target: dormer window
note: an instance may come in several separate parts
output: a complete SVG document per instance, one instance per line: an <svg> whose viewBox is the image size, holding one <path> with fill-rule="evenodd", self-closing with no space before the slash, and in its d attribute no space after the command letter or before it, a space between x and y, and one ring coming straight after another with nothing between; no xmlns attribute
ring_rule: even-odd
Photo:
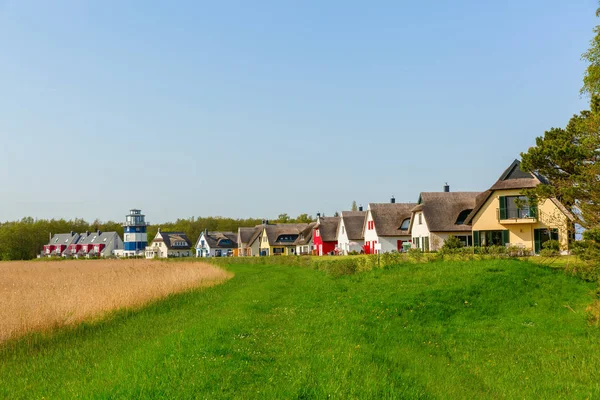
<svg viewBox="0 0 600 400"><path fill-rule="evenodd" d="M472 211L471 209L467 209L460 212L455 223L457 225L463 225L466 219L471 212Z"/></svg>
<svg viewBox="0 0 600 400"><path fill-rule="evenodd" d="M408 230L409 228L410 222L410 218L405 218L407 219L404 219L400 227L400 230Z"/></svg>

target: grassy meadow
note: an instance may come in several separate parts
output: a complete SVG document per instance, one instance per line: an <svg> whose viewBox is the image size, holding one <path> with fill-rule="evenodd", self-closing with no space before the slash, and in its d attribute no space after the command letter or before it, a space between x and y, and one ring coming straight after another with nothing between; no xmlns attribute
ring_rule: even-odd
<svg viewBox="0 0 600 400"><path fill-rule="evenodd" d="M0 398L374 398L474 399L479 398L591 398L600 396L600 330L590 324L586 309L597 297L597 284L589 283L553 269L518 260L498 260L407 263L357 274L337 277L313 269L287 266L230 265L235 277L221 285L174 295L138 310L117 312L102 321L59 329L50 334L33 334L0 347Z"/></svg>
<svg viewBox="0 0 600 400"><path fill-rule="evenodd" d="M99 318L106 313L125 307L137 307L170 294L201 286L209 286L220 283L231 277L230 273L208 264L196 262L179 263L175 264L151 260L130 259L124 260L17 261L0 263L0 342L34 331L45 330L67 325L71 325L92 318Z"/></svg>

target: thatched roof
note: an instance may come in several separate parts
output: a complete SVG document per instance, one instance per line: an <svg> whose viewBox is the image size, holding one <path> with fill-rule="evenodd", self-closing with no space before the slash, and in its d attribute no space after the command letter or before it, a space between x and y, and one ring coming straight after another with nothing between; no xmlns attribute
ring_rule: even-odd
<svg viewBox="0 0 600 400"><path fill-rule="evenodd" d="M364 240L363 229L364 221L366 217L367 211L344 211L340 214L349 240Z"/></svg>
<svg viewBox="0 0 600 400"><path fill-rule="evenodd" d="M313 237L313 231L317 223L316 222L312 222L307 225L300 233L298 237L293 244L298 245L305 245L311 242L311 241Z"/></svg>
<svg viewBox="0 0 600 400"><path fill-rule="evenodd" d="M318 223L317 227L319 231L321 238L324 242L337 241L337 233L340 217L321 217L318 219Z"/></svg>
<svg viewBox="0 0 600 400"><path fill-rule="evenodd" d="M268 224L263 226L266 232L270 246L277 245L292 245L299 235L302 230L306 228L308 224L304 223L298 224L276 224L270 225ZM282 240L287 237L293 237L293 240L290 241L286 240Z"/></svg>
<svg viewBox="0 0 600 400"><path fill-rule="evenodd" d="M400 230L403 220L411 218L411 210L418 204L414 203L369 203L369 209L373 218L376 232L378 236L405 236L410 234L409 230Z"/></svg>
<svg viewBox="0 0 600 400"><path fill-rule="evenodd" d="M250 227L239 227L238 230L238 235L237 242L238 240L238 245L242 244L247 245L250 243L252 238L257 231L260 231L260 227L263 225L258 225L260 226Z"/></svg>
<svg viewBox="0 0 600 400"><path fill-rule="evenodd" d="M422 211L429 230L431 232L470 232L472 228L468 225L463 224L468 214L475 206L477 196L481 193L477 192L423 192L420 194L419 205L413 209L413 213ZM411 223L411 229L414 222L414 219Z"/></svg>
<svg viewBox="0 0 600 400"><path fill-rule="evenodd" d="M187 250L191 249L192 245L191 241L189 239L185 233L181 232L167 232L159 231L160 236L161 236L163 241L168 249ZM185 245L175 245L175 243L180 243L185 241Z"/></svg>
<svg viewBox="0 0 600 400"><path fill-rule="evenodd" d="M207 243L210 248L224 248L229 249L238 247L237 240L237 234L232 232L218 232L205 232L201 235Z"/></svg>

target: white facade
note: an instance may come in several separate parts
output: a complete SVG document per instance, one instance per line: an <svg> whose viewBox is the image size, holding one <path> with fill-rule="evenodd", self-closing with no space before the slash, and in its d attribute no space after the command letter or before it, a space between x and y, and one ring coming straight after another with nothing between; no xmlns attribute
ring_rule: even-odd
<svg viewBox="0 0 600 400"><path fill-rule="evenodd" d="M295 254L300 255L311 255L314 248L314 246L312 238L311 239L311 240L305 244L300 244L296 245L295 252Z"/></svg>
<svg viewBox="0 0 600 400"><path fill-rule="evenodd" d="M350 240L347 233L346 228L344 224L344 218L342 217L338 226L337 236L338 240L337 247L340 254L345 255L349 255L347 254L354 251L360 253L363 249L365 241L363 240Z"/></svg>
<svg viewBox="0 0 600 400"><path fill-rule="evenodd" d="M412 244L411 248L417 248L426 251L433 250L437 250L437 248L432 248L435 243L432 243L429 230L423 213L424 212L420 211L413 214L412 228L411 232ZM441 247L441 243L439 246Z"/></svg>

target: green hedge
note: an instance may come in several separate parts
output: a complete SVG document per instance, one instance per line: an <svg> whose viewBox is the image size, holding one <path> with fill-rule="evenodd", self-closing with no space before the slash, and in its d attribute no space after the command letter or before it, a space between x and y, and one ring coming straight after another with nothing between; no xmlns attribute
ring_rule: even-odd
<svg viewBox="0 0 600 400"><path fill-rule="evenodd" d="M489 251L482 252L472 248L463 248L456 252L425 253L418 251L411 251L407 253L385 253L380 255L338 256L280 256L258 257L227 257L202 259L214 264L222 266L237 264L298 266L324 271L334 276L350 275L355 273L368 271L379 268L384 268L394 265L405 263L424 263L436 261L459 261L503 258L512 256L506 251L502 252L496 249Z"/></svg>

